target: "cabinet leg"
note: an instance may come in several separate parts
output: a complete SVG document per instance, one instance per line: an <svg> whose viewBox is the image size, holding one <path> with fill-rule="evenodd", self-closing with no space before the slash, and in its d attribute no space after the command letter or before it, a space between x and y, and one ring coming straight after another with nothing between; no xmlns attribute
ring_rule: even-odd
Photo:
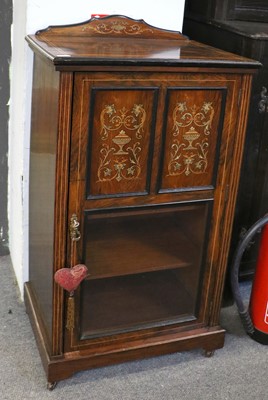
<svg viewBox="0 0 268 400"><path fill-rule="evenodd" d="M47 385L47 389L50 391L54 390L55 386L56 388L57 382L48 382Z"/></svg>

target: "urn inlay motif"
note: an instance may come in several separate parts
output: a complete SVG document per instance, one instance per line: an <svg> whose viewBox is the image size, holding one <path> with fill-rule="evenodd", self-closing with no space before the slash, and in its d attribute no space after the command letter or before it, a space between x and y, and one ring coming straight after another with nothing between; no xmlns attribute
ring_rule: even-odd
<svg viewBox="0 0 268 400"><path fill-rule="evenodd" d="M211 127L214 115L214 108L211 102L205 102L199 107L196 105L190 105L185 102L179 102L176 106L173 112L173 122L172 135L173 139L170 148L170 156L168 166L168 176L184 174L187 176L191 174L201 174L206 172L208 165L209 137L211 133Z"/></svg>
<svg viewBox="0 0 268 400"><path fill-rule="evenodd" d="M122 108L117 110L114 104L110 104L105 106L100 115L101 129L100 135L103 142L100 151L99 165L97 173L98 177L97 182L111 181L115 179L119 182L122 180L129 180L138 179L141 172L140 155L142 148L143 130L146 117L146 112L142 104L134 104L132 109Z"/></svg>

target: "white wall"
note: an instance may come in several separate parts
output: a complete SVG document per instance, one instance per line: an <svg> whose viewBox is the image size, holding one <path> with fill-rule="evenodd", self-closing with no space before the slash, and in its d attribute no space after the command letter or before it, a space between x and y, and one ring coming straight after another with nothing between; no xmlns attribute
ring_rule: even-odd
<svg viewBox="0 0 268 400"><path fill-rule="evenodd" d="M9 147L9 188L8 192L9 236L10 251L14 268L20 288L22 288L22 283L27 277L27 264L22 260L25 255L25 246L26 242L24 236L28 229L24 225L27 216L27 206L23 208L24 198L24 173L28 163L27 160L26 141L29 136L28 132L25 127L26 119L25 115L26 111L25 107L26 99L26 84L25 80L28 76L26 72L26 48L24 42L24 38L26 31L26 10L25 1L15 0L13 10L13 28L11 33L12 43L12 55L10 75L11 82L10 97Z"/></svg>
<svg viewBox="0 0 268 400"><path fill-rule="evenodd" d="M13 0L12 52L12 57L10 74L11 82L9 152L9 222L10 230L9 234L10 252L15 272L21 292L23 294L23 284L28 278L28 188L29 158L30 127L31 91L32 61L32 54L24 39L25 35L35 32L50 25L56 25L80 22L90 19L91 14L122 14L137 19L143 19L148 23L158 27L181 31L184 11L184 0L136 0L132 2L124 0L100 0L92 1L78 0L74 1L58 0Z"/></svg>

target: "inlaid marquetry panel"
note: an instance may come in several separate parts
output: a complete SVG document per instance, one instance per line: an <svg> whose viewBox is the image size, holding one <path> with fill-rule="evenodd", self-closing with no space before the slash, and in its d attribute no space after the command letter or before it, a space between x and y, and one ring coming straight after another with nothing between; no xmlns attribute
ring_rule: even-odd
<svg viewBox="0 0 268 400"><path fill-rule="evenodd" d="M92 109L91 115L93 115L89 130L89 147L87 175L87 197L104 196L137 193L143 194L148 192L148 186L150 182L151 166L151 150L153 138L157 89L141 89L93 89L91 97Z"/></svg>
<svg viewBox="0 0 268 400"><path fill-rule="evenodd" d="M188 89L169 89L167 96L168 98L164 131L163 160L161 175L160 191L200 189L214 188L217 169L219 151L217 145L222 126L222 119L225 103L225 89Z"/></svg>

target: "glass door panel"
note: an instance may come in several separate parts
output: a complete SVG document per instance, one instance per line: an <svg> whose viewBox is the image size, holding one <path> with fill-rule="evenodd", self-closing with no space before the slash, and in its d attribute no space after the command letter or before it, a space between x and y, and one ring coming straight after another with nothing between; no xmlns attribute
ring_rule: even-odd
<svg viewBox="0 0 268 400"><path fill-rule="evenodd" d="M187 205L143 207L134 211L124 210L109 212L105 211L96 213L86 211L84 238L84 261L89 270L88 279L83 283L81 293L81 334L82 338L107 335L120 332L196 318L196 304L198 295L204 244L205 243L208 208L207 202Z"/></svg>

